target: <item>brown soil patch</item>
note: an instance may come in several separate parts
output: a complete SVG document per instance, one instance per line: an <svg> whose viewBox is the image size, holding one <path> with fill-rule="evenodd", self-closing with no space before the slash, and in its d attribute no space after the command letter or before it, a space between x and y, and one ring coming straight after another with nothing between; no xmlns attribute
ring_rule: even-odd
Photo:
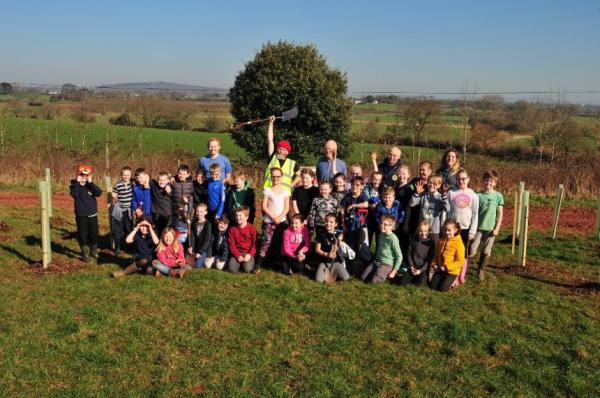
<svg viewBox="0 0 600 398"><path fill-rule="evenodd" d="M11 206L21 208L39 208L39 194L36 192L0 192L0 205ZM69 209L73 209L73 199L68 192L54 192L52 195L52 204L54 208ZM98 206L106 208L106 201L103 194L98 200ZM60 222L60 218L56 218L56 222ZM53 217L53 222L55 222L55 218Z"/></svg>
<svg viewBox="0 0 600 398"><path fill-rule="evenodd" d="M78 271L85 268L86 264L82 261L59 258L54 258L52 263L44 270L40 261L33 264L25 266L25 271L33 274L39 276L43 276L49 274L63 275Z"/></svg>
<svg viewBox="0 0 600 398"><path fill-rule="evenodd" d="M562 208L559 216L558 227L558 232L583 233L594 233L596 224L596 210L587 208L575 208ZM554 213L554 208L536 207L530 207L529 218L529 226L530 230L545 231L550 231L552 228ZM512 229L513 217L514 215L513 208L505 208L503 223L503 228Z"/></svg>
<svg viewBox="0 0 600 398"><path fill-rule="evenodd" d="M12 228L7 224L4 222L0 222L0 232L5 233L11 231Z"/></svg>

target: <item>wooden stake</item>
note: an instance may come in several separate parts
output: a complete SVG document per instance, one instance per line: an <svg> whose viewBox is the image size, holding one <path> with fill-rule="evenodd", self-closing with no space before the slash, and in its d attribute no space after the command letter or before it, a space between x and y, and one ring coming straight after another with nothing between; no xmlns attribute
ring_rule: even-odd
<svg viewBox="0 0 600 398"><path fill-rule="evenodd" d="M48 167L45 170L45 181L47 185L47 207L48 217L53 217L52 206L52 188L51 171Z"/></svg>
<svg viewBox="0 0 600 398"><path fill-rule="evenodd" d="M521 212L523 216L521 220L520 227L518 251L519 265L525 266L526 247L527 243L527 238L526 234L528 229L529 205L529 191L523 191L521 206Z"/></svg>
<svg viewBox="0 0 600 398"><path fill-rule="evenodd" d="M511 255L515 256L514 255L515 253L517 234L518 236L518 230L519 226L518 221L518 208L520 207L519 198L519 193L515 190L515 195L513 209L513 227L512 238Z"/></svg>
<svg viewBox="0 0 600 398"><path fill-rule="evenodd" d="M108 207L108 218L109 222L110 240L111 248L114 249L114 243L112 235L112 211L113 207L112 188L111 180L110 176L105 176L104 181L105 179L106 195L106 199Z"/></svg>
<svg viewBox="0 0 600 398"><path fill-rule="evenodd" d="M598 202L597 213L596 232L596 238L600 239L600 198L599 196Z"/></svg>
<svg viewBox="0 0 600 398"><path fill-rule="evenodd" d="M524 182L519 182L519 203L520 205L523 201L523 197L524 187L525 186ZM518 209L517 222L519 226L521 225L522 215L522 207L520 206L516 209ZM521 229L517 230L517 239L519 238L520 234L520 230Z"/></svg>
<svg viewBox="0 0 600 398"><path fill-rule="evenodd" d="M47 208L48 201L47 196L48 193L46 183L45 181L39 181L39 191L40 213L41 235L42 263L43 269L46 269L50 263L51 259L49 252L51 251L51 247L49 243L50 237L50 232L48 215Z"/></svg>
<svg viewBox="0 0 600 398"><path fill-rule="evenodd" d="M554 214L552 233L552 239L556 239L558 224L559 216L562 203L564 196L564 189L563 184L559 184L557 191L557 202L555 207Z"/></svg>

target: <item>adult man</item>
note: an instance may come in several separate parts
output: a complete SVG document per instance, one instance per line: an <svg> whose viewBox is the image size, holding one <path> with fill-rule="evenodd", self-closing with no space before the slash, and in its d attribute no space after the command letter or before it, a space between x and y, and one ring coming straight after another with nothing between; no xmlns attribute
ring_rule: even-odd
<svg viewBox="0 0 600 398"><path fill-rule="evenodd" d="M215 163L219 164L221 167L220 181L221 180L225 183L229 182L232 171L231 163L227 157L219 153L220 149L220 141L216 138L210 138L207 145L208 149L208 154L202 157L198 161L198 169L204 169L205 175L209 176L209 170L211 165Z"/></svg>
<svg viewBox="0 0 600 398"><path fill-rule="evenodd" d="M334 176L338 173L342 173L347 176L347 170L345 162L337 157L337 144L333 139L326 142L324 149L324 156L317 162L316 169L317 180L320 182L332 182Z"/></svg>
<svg viewBox="0 0 600 398"><path fill-rule="evenodd" d="M299 166L296 161L288 158L288 156L292 149L291 144L286 140L282 140L278 141L276 147L274 144L274 129L275 116L270 116L267 135L268 154L269 158L263 181L263 190L272 186L271 172L270 171L273 167L277 167L281 169L283 173L281 183L281 185L291 193L292 187L296 185L299 182L300 178L297 174L299 170Z"/></svg>
<svg viewBox="0 0 600 398"><path fill-rule="evenodd" d="M379 171L379 172L383 173L383 177L382 190L389 186L394 187L397 180L397 175L399 171L401 164L400 160L401 154L400 148L396 146L392 146L389 150L386 158L381 164L377 165L377 152L373 152L371 156L373 164L373 168L375 172Z"/></svg>

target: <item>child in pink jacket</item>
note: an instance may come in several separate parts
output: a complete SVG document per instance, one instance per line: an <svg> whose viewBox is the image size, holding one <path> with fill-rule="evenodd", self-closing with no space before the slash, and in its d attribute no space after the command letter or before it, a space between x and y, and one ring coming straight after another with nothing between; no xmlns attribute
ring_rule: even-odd
<svg viewBox="0 0 600 398"><path fill-rule="evenodd" d="M283 270L284 274L290 275L294 272L298 273L302 273L304 269L306 261L306 255L310 248L310 234L308 228L304 223L304 218L301 214L297 214L292 217L292 224L283 232L283 244L282 248L283 262Z"/></svg>
<svg viewBox="0 0 600 398"><path fill-rule="evenodd" d="M155 277L163 275L182 278L185 274L191 270L190 266L186 264L183 245L177 240L175 231L171 228L167 227L162 232L159 244L156 250L157 254L156 255L157 259L152 262L153 267L156 271Z"/></svg>

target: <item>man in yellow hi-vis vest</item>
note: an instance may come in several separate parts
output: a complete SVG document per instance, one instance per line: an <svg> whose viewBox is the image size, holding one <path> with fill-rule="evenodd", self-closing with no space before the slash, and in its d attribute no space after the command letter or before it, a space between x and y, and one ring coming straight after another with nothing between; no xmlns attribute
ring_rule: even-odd
<svg viewBox="0 0 600 398"><path fill-rule="evenodd" d="M299 182L300 178L297 174L299 170L299 165L295 160L287 158L292 149L291 144L286 140L277 141L277 146L274 145L274 128L275 116L271 116L269 119L267 138L268 150L269 158L263 182L263 189L270 187L272 185L270 171L272 167L280 167L283 173L281 185L291 192L293 187Z"/></svg>

